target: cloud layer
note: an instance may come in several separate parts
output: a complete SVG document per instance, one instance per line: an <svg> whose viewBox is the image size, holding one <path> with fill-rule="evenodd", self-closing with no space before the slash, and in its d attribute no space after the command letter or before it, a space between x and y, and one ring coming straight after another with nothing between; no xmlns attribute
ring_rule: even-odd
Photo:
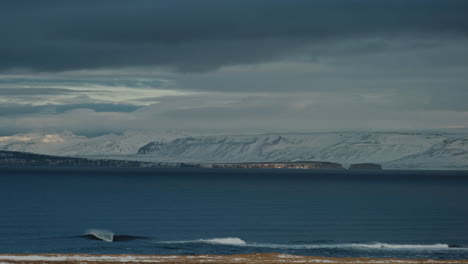
<svg viewBox="0 0 468 264"><path fill-rule="evenodd" d="M468 2L455 0L319 0L315 1L301 0L250 0L228 1L208 0L194 1L190 0L160 1L141 0L137 1L114 0L86 1L39 1L9 0L3 2L0 11L0 59L0 70L25 69L37 71L57 71L135 66L164 66L190 72L200 72L213 70L223 66L250 64L272 61L291 56L312 52L311 45L325 45L349 39L406 35L468 36ZM385 46L362 46L356 52L365 52L375 49L385 49ZM319 56L322 50L316 50L312 56Z"/></svg>
<svg viewBox="0 0 468 264"><path fill-rule="evenodd" d="M0 7L0 135L35 130L71 130L76 133L89 134L120 132L130 129L179 130L278 131L296 132L364 129L369 130L388 130L468 127L468 1L452 0L243 0L234 1L204 0L131 1L121 0L46 1L4 0Z"/></svg>

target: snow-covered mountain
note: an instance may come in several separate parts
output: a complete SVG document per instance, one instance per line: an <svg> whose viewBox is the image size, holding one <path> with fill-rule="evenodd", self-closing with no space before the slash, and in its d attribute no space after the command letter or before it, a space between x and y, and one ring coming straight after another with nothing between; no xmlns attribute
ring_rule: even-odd
<svg viewBox="0 0 468 264"><path fill-rule="evenodd" d="M430 148L428 150L391 161L386 164L387 167L404 168L440 168L463 169L468 169L468 137L461 137L463 138L446 139L441 142L434 145Z"/></svg>
<svg viewBox="0 0 468 264"><path fill-rule="evenodd" d="M384 168L467 169L468 169L468 133L461 132L445 133L434 132L414 133L405 133L385 132L377 133L349 132L337 133L277 134L233 135L196 136L188 137L187 134L159 133L148 131L131 131L121 134L111 134L95 137L82 137L66 131L58 134L29 133L0 138L0 150L9 150L54 155L90 157L168 162L243 162L266 161L328 161L346 164L373 162L383 164Z"/></svg>
<svg viewBox="0 0 468 264"><path fill-rule="evenodd" d="M468 169L468 136L457 134L425 133L314 133L312 134L277 134L234 136L216 136L181 138L168 143L160 142L152 142L140 149L139 153L154 160L165 161L176 160L186 162L240 162L263 161L302 161L306 160L338 162L344 164L371 162L383 164L387 168L426 168L430 169L457 168L463 168Z"/></svg>
<svg viewBox="0 0 468 264"><path fill-rule="evenodd" d="M69 131L65 131L58 134L36 133L20 134L12 136L0 137L0 150L19 151L51 155L68 156L86 156L109 155L118 155L135 154L140 147L151 141L156 139L163 142L167 142L174 139L176 135L156 133L149 131L129 131L122 134L110 134L94 137L90 137L78 136Z"/></svg>
<svg viewBox="0 0 468 264"><path fill-rule="evenodd" d="M66 155L62 150L62 148L75 145L87 139L84 137L74 135L71 131L65 131L58 134L36 133L19 134L11 136L0 137L0 149L3 150L26 152L45 154L55 154Z"/></svg>

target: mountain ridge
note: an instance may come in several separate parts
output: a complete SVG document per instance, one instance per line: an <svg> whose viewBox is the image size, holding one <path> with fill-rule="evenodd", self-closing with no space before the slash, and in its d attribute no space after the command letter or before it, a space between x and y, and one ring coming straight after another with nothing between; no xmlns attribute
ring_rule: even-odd
<svg viewBox="0 0 468 264"><path fill-rule="evenodd" d="M158 133L150 131L128 131L122 134L110 134L94 137L82 137L66 131L58 134L20 134L7 137L0 137L0 150L20 151L61 156L90 157L100 157L153 162L233 163L246 162L291 162L308 160L336 162L346 165L361 163L380 163L384 168L397 169L468 169L468 134L463 131L444 133L439 131L419 132L335 132L303 133L276 133L233 135L192 135L188 133Z"/></svg>

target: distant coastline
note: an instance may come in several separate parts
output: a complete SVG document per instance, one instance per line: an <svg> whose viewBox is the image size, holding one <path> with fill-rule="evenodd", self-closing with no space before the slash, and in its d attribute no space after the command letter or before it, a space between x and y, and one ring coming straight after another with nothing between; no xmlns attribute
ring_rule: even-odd
<svg viewBox="0 0 468 264"><path fill-rule="evenodd" d="M149 162L125 160L101 159L91 159L72 157L66 157L46 155L23 152L7 151L0 151L0 167L51 167L74 168L189 168L215 168L238 169L329 169L339 170L346 168L341 164L332 162L312 161L282 162L255 162L233 163L200 163L158 162ZM381 164L369 163L362 164L352 164L349 169L382 169Z"/></svg>
<svg viewBox="0 0 468 264"><path fill-rule="evenodd" d="M41 133L31 133L0 137L0 151L14 151L64 157L72 157L96 160L121 160L145 162L197 164L204 163L219 164L267 162L326 161L342 164L344 168L359 169L370 169L355 164L380 163L384 169L397 170L468 170L468 143L467 132L451 133L439 133L428 131L424 133L376 132L348 132L306 133L302 134L292 133L274 133L243 135L181 135L177 134L161 135L155 132L143 131L127 131L122 134L114 134L92 137L78 136L69 131L55 134Z"/></svg>

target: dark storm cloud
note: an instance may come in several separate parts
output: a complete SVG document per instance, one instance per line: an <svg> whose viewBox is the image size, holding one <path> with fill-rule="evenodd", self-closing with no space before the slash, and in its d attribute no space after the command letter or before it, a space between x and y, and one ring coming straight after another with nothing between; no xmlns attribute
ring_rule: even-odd
<svg viewBox="0 0 468 264"><path fill-rule="evenodd" d="M425 34L447 36L466 36L468 29L468 1L452 0L242 0L235 1L205 0L126 1L122 0L102 1L34 1L11 0L0 2L0 70L30 69L37 71L62 71L66 70L156 65L173 67L183 71L209 71L222 66L270 61L294 54L306 45L341 40L345 38Z"/></svg>
<svg viewBox="0 0 468 264"><path fill-rule="evenodd" d="M165 82L160 80L134 80L122 79L118 78L107 80L83 79L74 79L66 78L68 79L48 78L2 78L0 81L0 85L5 85L9 86L14 85L26 86L24 85L33 86L68 86L66 85L75 86L99 86L118 87L147 88L159 88L169 85ZM75 90L68 90L71 91L77 91Z"/></svg>
<svg viewBox="0 0 468 264"><path fill-rule="evenodd" d="M89 92L91 91L83 90L78 90L59 88L0 88L0 96L17 96L38 95L60 95L78 93L84 93ZM101 91L99 92L103 92L105 91Z"/></svg>

